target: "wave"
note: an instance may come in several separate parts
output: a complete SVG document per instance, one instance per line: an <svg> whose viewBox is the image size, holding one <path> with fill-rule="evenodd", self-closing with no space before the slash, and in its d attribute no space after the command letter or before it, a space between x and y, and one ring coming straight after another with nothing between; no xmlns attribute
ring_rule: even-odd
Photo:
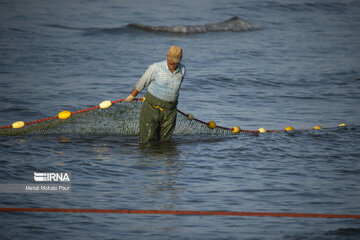
<svg viewBox="0 0 360 240"><path fill-rule="evenodd" d="M56 24L44 24L43 26L65 30L85 31L83 35L96 35L99 33L115 34L130 33L134 31L143 31L155 33L164 33L187 34L201 33L212 32L238 32L260 30L262 29L258 26L250 23L245 20L238 17L234 17L224 21L215 23L211 23L202 25L188 25L166 26L154 26L146 25L135 23L131 23L124 26L111 28L97 28L91 27L85 28L69 26L65 26Z"/></svg>
<svg viewBox="0 0 360 240"><path fill-rule="evenodd" d="M201 25L189 25L167 26L155 26L145 25L134 23L129 24L126 26L130 27L143 30L145 31L156 32L180 33L186 34L195 33L218 32L236 32L249 31L260 30L261 28L255 25L250 23L245 20L238 17L234 17L222 22L213 23Z"/></svg>

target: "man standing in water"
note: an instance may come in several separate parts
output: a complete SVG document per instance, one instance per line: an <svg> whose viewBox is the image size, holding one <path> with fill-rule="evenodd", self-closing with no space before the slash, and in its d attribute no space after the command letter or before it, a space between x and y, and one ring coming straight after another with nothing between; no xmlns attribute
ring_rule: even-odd
<svg viewBox="0 0 360 240"><path fill-rule="evenodd" d="M150 65L144 74L136 84L131 94L126 98L126 102L132 102L139 92L140 92L146 87L148 87L147 91L140 115L140 137L142 142L157 141L168 141L170 140L176 125L177 106L180 86L185 75L185 66L180 63L182 56L182 49L177 46L171 46L167 54L167 60Z"/></svg>

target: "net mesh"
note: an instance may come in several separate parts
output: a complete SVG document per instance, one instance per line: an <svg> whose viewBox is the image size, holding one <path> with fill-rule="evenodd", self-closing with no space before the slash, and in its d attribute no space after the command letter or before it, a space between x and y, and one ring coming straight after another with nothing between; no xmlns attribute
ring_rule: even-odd
<svg viewBox="0 0 360 240"><path fill-rule="evenodd" d="M6 136L25 135L77 135L81 134L90 135L139 135L139 119L142 102L134 102L131 104L121 102L116 104L109 108L105 109L98 108L73 115L68 119L64 120L58 118L32 124L23 127L18 129L11 128L0 130L0 135ZM177 123L174 134L229 134L229 131L221 129L210 129L204 124L194 121L190 121L183 114L178 113L177 118Z"/></svg>

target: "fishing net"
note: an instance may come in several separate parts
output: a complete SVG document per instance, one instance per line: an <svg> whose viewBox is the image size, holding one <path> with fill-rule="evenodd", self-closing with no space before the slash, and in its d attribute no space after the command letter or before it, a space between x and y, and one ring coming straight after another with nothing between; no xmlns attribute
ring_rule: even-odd
<svg viewBox="0 0 360 240"><path fill-rule="evenodd" d="M0 135L6 136L23 135L78 135L82 134L87 135L138 135L139 131L139 119L142 102L134 102L130 104L122 102L113 105L109 108L104 109L98 108L78 113L73 115L68 119L63 120L63 119L56 118L31 124L28 124L21 128L8 128L0 130ZM213 129L208 128L206 124L203 124L197 121L188 120L184 114L178 113L177 118L177 125L174 134L228 134L232 131L217 128Z"/></svg>

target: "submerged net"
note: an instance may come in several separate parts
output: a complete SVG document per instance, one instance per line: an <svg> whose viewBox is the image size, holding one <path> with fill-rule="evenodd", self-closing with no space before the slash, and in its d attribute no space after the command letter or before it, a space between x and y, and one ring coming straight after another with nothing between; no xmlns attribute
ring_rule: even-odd
<svg viewBox="0 0 360 240"><path fill-rule="evenodd" d="M57 118L28 125L18 129L10 128L0 130L0 136L31 135L115 135L138 135L139 131L139 119L142 102L133 102L132 104L120 102L107 109L98 108L73 115L68 119L64 120ZM178 113L177 118L177 123L174 134L230 134L231 131L217 128L213 129L208 128L206 124L201 124L200 122L188 120L183 114Z"/></svg>
<svg viewBox="0 0 360 240"><path fill-rule="evenodd" d="M102 102L100 105L77 111L70 114L68 119L60 119L56 116L25 123L21 122L20 128L14 128L17 121L13 125L0 127L0 136L33 135L134 135L139 135L139 119L142 103L142 99L137 99L131 104L124 102L123 98L110 103L110 101L103 101L111 104L105 108L101 108ZM191 114L187 114L177 109L177 122L174 134L182 135L189 134L231 135L234 133L256 133L256 134L268 132L291 132L296 130L291 125L282 130L267 130L263 128L256 130L245 130L241 129L237 126L230 128L218 126L213 121L205 122L195 118ZM310 129L297 129L296 131L320 130L324 128L318 125ZM347 127L344 122L337 127Z"/></svg>

